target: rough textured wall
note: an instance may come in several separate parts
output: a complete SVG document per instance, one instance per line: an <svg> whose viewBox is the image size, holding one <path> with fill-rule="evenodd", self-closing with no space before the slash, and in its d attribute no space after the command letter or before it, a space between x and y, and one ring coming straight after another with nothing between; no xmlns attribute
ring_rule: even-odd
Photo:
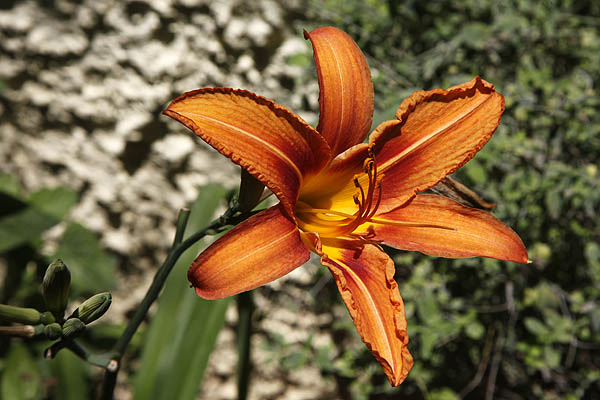
<svg viewBox="0 0 600 400"><path fill-rule="evenodd" d="M305 69L288 65L287 58L299 53L310 54L310 49L302 37L302 1L252 1L230 0L67 1L18 1L4 0L0 6L0 94L0 162L2 170L18 177L26 190L63 185L78 189L82 199L68 218L82 223L99 234L103 245L120 258L120 286L114 295L113 318L119 319L139 301L172 238L177 210L196 196L198 186L208 182L221 182L231 187L237 184L238 172L230 162L190 135L181 125L160 114L168 102L185 91L201 87L226 86L249 89L298 111L311 123L315 120L317 89L315 78L306 75ZM252 389L254 398L313 398L324 391L317 371L284 375L274 363L256 372L259 379ZM235 398L234 382L231 378L236 364L231 327L221 335L218 362L213 359L206 385L206 398L215 399L216 390L225 398ZM323 324L308 315L300 323L295 315L282 311L262 321L263 330L273 329L284 334L294 331L298 340L306 337L301 325ZM281 284L301 288L310 278L300 271L291 282ZM266 310L274 306L267 297L258 297L259 306ZM267 339L260 335L254 339L259 343Z"/></svg>
<svg viewBox="0 0 600 400"><path fill-rule="evenodd" d="M201 87L226 86L247 88L296 109L302 107L304 96L295 87L296 79L303 71L285 64L286 57L308 50L296 22L299 3L282 4L268 0L253 2L231 1L88 1L79 6L77 1L29 1L6 4L0 12L0 79L7 86L1 93L1 142L0 157L4 169L19 176L27 189L63 184L81 189L82 202L72 216L102 234L107 247L120 254L145 253L152 247L165 248L176 210L195 197L197 186L211 180L233 185L237 176L229 162L193 139L181 126L160 114L171 99L186 91Z"/></svg>

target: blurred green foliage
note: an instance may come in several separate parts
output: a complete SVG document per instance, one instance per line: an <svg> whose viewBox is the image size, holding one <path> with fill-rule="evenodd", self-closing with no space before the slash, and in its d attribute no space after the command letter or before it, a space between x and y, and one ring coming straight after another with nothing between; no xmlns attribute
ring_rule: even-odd
<svg viewBox="0 0 600 400"><path fill-rule="evenodd" d="M229 298L213 301L205 300L198 297L194 291L189 289L189 282L183 278L198 253L208 245L209 240L199 242L187 250L179 259L165 284L165 288L158 300L158 310L153 317L146 334L140 358L140 367L136 372L133 384L134 388L134 399L195 399L199 390L209 357L216 343L216 339L225 322L225 313L229 304ZM222 203L227 191L223 186L212 184L202 187L196 200L192 205L190 216L186 229L186 237L200 230L210 223L218 206Z"/></svg>
<svg viewBox="0 0 600 400"><path fill-rule="evenodd" d="M0 254L6 258L8 266L7 274L0 297L0 302L6 302L12 298L20 283L27 277L37 283L24 291L30 290L31 297L37 292L46 267L58 254L68 264L73 277L73 296L80 296L93 293L100 287L108 290L114 287L114 274L116 266L116 260L102 248L96 235L82 225L69 221L67 217L70 210L78 202L79 197L76 191L66 187L44 188L28 194L24 193L16 179L8 174L0 173ZM62 223L65 228L59 239L55 254L43 254L42 249L45 243L44 234L51 228ZM32 299L34 303L40 299Z"/></svg>
<svg viewBox="0 0 600 400"><path fill-rule="evenodd" d="M415 90L448 87L478 75L495 84L506 100L506 110L495 136L477 156L456 174L458 179L498 204L494 214L516 230L527 245L533 264L521 265L486 259L445 260L395 251L396 275L406 304L411 351L416 363L405 384L393 390L364 346L357 341L353 326L340 327L337 356L332 366L321 370L323 375L335 377L341 392L354 399L424 398L429 399L481 398L542 399L600 398L600 212L600 92L600 3L592 1L460 0L405 1L381 0L309 0L310 28L332 24L350 33L368 57L374 79L376 111L374 125L391 118L403 99Z"/></svg>
<svg viewBox="0 0 600 400"><path fill-rule="evenodd" d="M45 305L39 290L47 263L55 256L48 257L42 247L45 241L44 232L58 224L66 226L53 253L68 262L72 275L72 292L76 297L114 287L115 259L102 248L95 234L80 224L68 221L68 213L78 200L77 192L67 188L43 189L24 196L19 184L12 176L0 173L0 255L6 259L8 267L7 276L1 296L2 302L45 310ZM199 299L188 287L187 281L181 278L197 254L208 243L204 241L193 246L181 256L159 300L158 310L147 331L137 333L127 350L135 357L140 357L139 369L135 371L130 363L135 399L162 398L193 399L197 395L208 360L224 322L229 300L211 301ZM58 399L81 399L94 397L93 380L101 370L88 364L69 351L63 349L52 361L42 359L43 350L52 344L47 340L24 340L0 337L0 398L13 400ZM199 196L193 204L185 236L193 234L208 224L228 192L221 185L209 185L200 189ZM80 340L95 354L109 351L123 331L125 326L103 323L85 331Z"/></svg>
<svg viewBox="0 0 600 400"><path fill-rule="evenodd" d="M114 275L117 261L102 248L96 234L79 224L68 220L69 211L80 200L76 191L67 187L43 188L31 193L25 193L18 182L12 175L0 173L0 255L6 262L6 275L0 289L0 303L36 308L45 312L46 306L40 289L46 267L56 256L44 248L50 239L46 236L48 230L60 224L64 226L63 232L58 238L56 253L64 259L72 273L71 295L74 300L91 294L100 289L109 290L115 287ZM0 365L0 399L37 399L46 398L79 399L90 397L91 368L78 357L64 350L53 360L47 361L42 358L43 351L53 342L46 340L24 341L0 336L0 358L4 360ZM85 342L103 343L117 337L114 331L103 329L96 330L95 327L84 335Z"/></svg>

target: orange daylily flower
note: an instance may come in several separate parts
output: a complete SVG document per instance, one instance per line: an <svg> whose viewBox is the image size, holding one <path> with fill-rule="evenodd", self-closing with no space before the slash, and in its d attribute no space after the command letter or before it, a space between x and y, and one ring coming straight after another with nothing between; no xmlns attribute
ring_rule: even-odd
<svg viewBox="0 0 600 400"><path fill-rule="evenodd" d="M483 147L498 126L505 102L491 84L478 77L446 90L417 91L402 103L396 114L396 120L383 122L370 134L368 144L363 142L372 124L373 106L373 87L366 59L352 39L340 29L325 26L304 35L312 42L320 89L320 119L316 130L286 108L248 91L225 88L206 88L186 93L173 101L164 113L182 123L221 153L246 170L271 190L281 202L239 224L201 253L190 268L188 276L199 296L209 299L221 298L252 289L285 275L308 260L311 250L321 257L321 261L330 271L362 339L382 366L392 386L400 385L414 364L409 351L404 305L394 278L394 263L377 243L436 256L451 257L483 256L522 263L529 261L521 239L509 228L487 212L466 207L446 197L422 193L467 162Z"/></svg>

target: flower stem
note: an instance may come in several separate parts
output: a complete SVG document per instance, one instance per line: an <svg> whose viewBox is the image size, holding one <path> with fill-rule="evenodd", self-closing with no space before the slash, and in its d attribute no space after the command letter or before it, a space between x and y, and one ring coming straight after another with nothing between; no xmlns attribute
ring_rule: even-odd
<svg viewBox="0 0 600 400"><path fill-rule="evenodd" d="M252 331L252 315L255 308L251 291L239 293L236 297L238 312L237 337L238 360L237 373L238 396L238 400L245 400L247 397L250 374L251 366L251 349L250 342Z"/></svg>
<svg viewBox="0 0 600 400"><path fill-rule="evenodd" d="M190 212L187 208L180 211L176 225L176 233L172 247L164 262L157 272L151 285L123 333L116 342L112 352L112 356L106 365L106 369L100 399L105 400L113 399L113 393L116 383L122 356L142 321L144 320L149 309L158 296L167 278L180 256L191 246L206 236L222 231L226 225L234 225L246 219L256 212L239 213L236 207L230 207L222 216L216 219L204 228L183 240L183 237Z"/></svg>

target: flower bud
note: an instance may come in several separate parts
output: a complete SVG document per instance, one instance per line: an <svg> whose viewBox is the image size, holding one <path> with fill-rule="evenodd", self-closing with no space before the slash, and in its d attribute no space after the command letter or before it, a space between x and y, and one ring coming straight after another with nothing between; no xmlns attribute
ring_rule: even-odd
<svg viewBox="0 0 600 400"><path fill-rule="evenodd" d="M72 317L78 318L86 324L90 323L101 317L108 309L110 307L112 300L112 296L108 291L103 293L100 293L93 296L88 299L77 308L71 316Z"/></svg>
<svg viewBox="0 0 600 400"><path fill-rule="evenodd" d="M61 326L57 323L52 323L44 326L43 330L43 334L50 340L54 340L59 339L62 335L62 330Z"/></svg>
<svg viewBox="0 0 600 400"><path fill-rule="evenodd" d="M45 274L42 285L42 291L48 308L58 320L62 320L69 296L69 290L71 277L67 266L59 259L49 265Z"/></svg>
<svg viewBox="0 0 600 400"><path fill-rule="evenodd" d="M80 320L76 318L71 318L66 320L62 328L62 334L64 338L69 339L73 339L80 335L85 329L86 325Z"/></svg>
<svg viewBox="0 0 600 400"><path fill-rule="evenodd" d="M31 308L26 308L0 304L0 320L4 320L12 322L28 324L32 325L39 324L41 320L41 314L38 310Z"/></svg>
<svg viewBox="0 0 600 400"><path fill-rule="evenodd" d="M40 323L45 324L50 324L55 322L56 320L54 316L51 312L47 311L44 312L40 314Z"/></svg>

